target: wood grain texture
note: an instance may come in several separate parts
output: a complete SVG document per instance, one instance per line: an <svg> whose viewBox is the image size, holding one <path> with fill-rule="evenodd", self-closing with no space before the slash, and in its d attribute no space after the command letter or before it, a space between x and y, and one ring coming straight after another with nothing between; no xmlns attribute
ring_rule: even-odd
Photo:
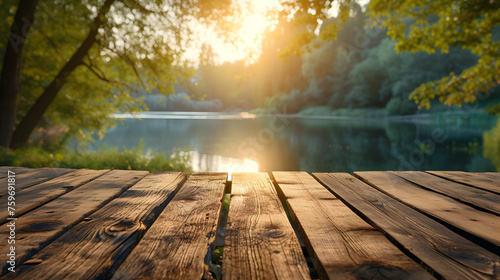
<svg viewBox="0 0 500 280"><path fill-rule="evenodd" d="M89 221L84 221L75 226L34 256L33 259L42 260L37 265L22 265L17 274L8 273L9 278L24 279L84 279L109 278L116 269L125 259L147 229L158 216L181 184L186 180L188 173L174 172L156 172L147 176L122 194L88 217Z"/></svg>
<svg viewBox="0 0 500 280"><path fill-rule="evenodd" d="M314 175L338 197L354 208L373 224L382 230L427 265L447 279L500 279L500 257L484 249L453 232L441 224L364 183L348 174L342 173L315 173Z"/></svg>
<svg viewBox="0 0 500 280"><path fill-rule="evenodd" d="M490 211L500 215L500 195L492 193L491 192L475 188L462 184L449 181L441 178L424 172L406 171L391 172L406 180L428 189L451 197L457 200L474 205L476 207Z"/></svg>
<svg viewBox="0 0 500 280"><path fill-rule="evenodd" d="M31 211L17 219L16 224L16 260L18 265L23 263L26 259L38 251L73 226L114 198L148 174L148 171L126 171L116 170L108 173L99 178L55 199L48 203ZM0 254L7 255L8 247L7 241L0 244ZM0 236L9 236L8 228L5 225L0 231ZM5 271L7 264L3 264L3 273Z"/></svg>
<svg viewBox="0 0 500 280"><path fill-rule="evenodd" d="M223 279L310 279L309 272L298 240L282 206L275 189L266 173L233 173L232 180L232 194L229 209L223 257L222 274Z"/></svg>
<svg viewBox="0 0 500 280"><path fill-rule="evenodd" d="M476 209L446 196L429 191L419 187L393 174L386 172L355 172L354 174L365 182L404 203L418 210L455 227L471 234L485 241L500 247L500 217L494 214Z"/></svg>
<svg viewBox="0 0 500 280"><path fill-rule="evenodd" d="M500 173L479 173L456 171L428 171L426 172L449 180L479 188L490 191L500 194Z"/></svg>
<svg viewBox="0 0 500 280"><path fill-rule="evenodd" d="M109 171L110 170L101 170L99 171L95 170L81 169L63 175L20 191L16 193L15 197L17 202L15 209L16 216L21 215L70 191L100 176ZM8 211L0 211L0 224L5 223L8 217ZM0 199L0 209L7 209L7 199Z"/></svg>
<svg viewBox="0 0 500 280"><path fill-rule="evenodd" d="M181 188L124 262L117 270L112 279L201 279L208 274L208 266L205 262L205 258L209 252L210 245L214 243L217 233L217 227L224 191L227 173L193 173Z"/></svg>
<svg viewBox="0 0 500 280"><path fill-rule="evenodd" d="M74 169L49 168L40 168L38 169L31 169L21 173L15 176L15 182L16 192L23 190L35 185L49 180L56 177L61 176L67 173L74 171ZM0 197L4 197L7 193L7 188L0 188ZM0 184L3 186L7 185L7 178L0 179Z"/></svg>
<svg viewBox="0 0 500 280"><path fill-rule="evenodd" d="M0 179L3 178L8 177L8 172L9 170L12 171L17 175L27 171L31 170L31 168L19 167L1 166L0 169Z"/></svg>
<svg viewBox="0 0 500 280"><path fill-rule="evenodd" d="M309 253L318 265L318 275L322 279L435 279L403 253L380 232L368 224L312 177L304 172L273 172L273 176L286 197L291 214L300 231Z"/></svg>

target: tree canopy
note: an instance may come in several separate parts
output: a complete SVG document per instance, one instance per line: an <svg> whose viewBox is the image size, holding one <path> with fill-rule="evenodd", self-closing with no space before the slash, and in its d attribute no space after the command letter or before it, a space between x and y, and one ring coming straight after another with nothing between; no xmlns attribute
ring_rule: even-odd
<svg viewBox="0 0 500 280"><path fill-rule="evenodd" d="M433 53L404 51L399 53L395 50L396 42L386 35L387 29L371 28L369 16L359 7L353 7L350 17L343 23L335 17L325 22L319 31L308 44L310 49L294 56L287 56L285 60L278 58L279 54L290 50L290 40L295 40L304 29L294 21L280 23L274 30L267 33L263 41L263 52L257 62L248 66L227 64L218 66L214 65L201 68L198 72L200 81L198 85L199 95L221 100L225 109L254 107L281 108L280 113L297 113L309 106L328 106L332 109L357 109L372 108L384 110L390 115L415 114L418 109L416 104L409 99L410 93L421 84L438 80L454 72L458 73L477 64L478 56L458 46L449 48L448 53ZM321 39L323 33L332 23L337 25L336 40L325 41ZM231 100L246 100L252 104L246 107L237 104ZM435 106L434 110L446 110L441 106ZM412 20L408 18L403 22L408 25Z"/></svg>
<svg viewBox="0 0 500 280"><path fill-rule="evenodd" d="M41 131L47 126L63 125L72 131L103 129L112 122L107 116L112 112L140 110L145 105L132 96L139 86L147 91L153 88L163 93L171 92L175 83L186 74L185 51L196 39L192 29L197 23L214 27L223 36L230 39L239 19L238 12L245 8L245 1L181 0L148 1L126 0L49 1L23 0L2 1L0 8L3 20L0 29L9 38L0 45L0 56L4 58L2 65L2 77L0 98L3 105L0 114L0 146L16 147L25 145L35 128ZM332 1L300 0L296 1L282 1L283 6L276 13L278 18L286 18L298 14L313 14L318 18L325 18L326 12L332 5Z"/></svg>
<svg viewBox="0 0 500 280"><path fill-rule="evenodd" d="M393 40L397 41L395 48L398 52L408 51L415 52L423 51L433 53L439 50L443 53L448 53L452 47L458 47L470 51L479 57L476 64L458 73L453 72L437 81L432 81L422 84L414 90L410 97L424 107L430 108L430 100L437 98L449 106L453 104L460 106L465 102L471 103L478 99L478 94L487 93L493 88L497 87L500 82L500 32L498 24L500 20L500 1L468 0L436 0L395 1L389 0L371 0L369 6L369 13L376 24L387 28L387 33ZM404 21L409 18L413 20Z"/></svg>
<svg viewBox="0 0 500 280"><path fill-rule="evenodd" d="M191 28L194 21L223 22L231 10L230 1L153 1L119 0L93 1L2 1L1 11L3 20L0 29L9 36L0 46L0 54L3 58L2 75L16 73L18 84L12 79L2 79L2 102L6 108L0 114L2 125L2 146L23 146L36 126L41 131L45 126L62 124L70 130L83 132L82 127L90 130L106 128L112 121L107 117L111 112L139 110L144 105L131 95L138 88L149 89L153 88L169 93L184 70L183 52L193 40ZM21 68L21 61L11 62L7 59L15 54L24 63ZM27 11L27 2L36 9ZM30 31L23 27L26 21L31 27ZM33 16L28 20L25 13ZM18 29L25 33L15 34ZM16 49L8 53L10 47ZM3 87L15 83L9 87Z"/></svg>

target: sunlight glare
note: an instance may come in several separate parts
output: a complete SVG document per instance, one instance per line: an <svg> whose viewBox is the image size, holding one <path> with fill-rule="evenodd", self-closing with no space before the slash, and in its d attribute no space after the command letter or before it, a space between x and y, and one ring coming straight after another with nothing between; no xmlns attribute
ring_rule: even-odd
<svg viewBox="0 0 500 280"><path fill-rule="evenodd" d="M265 29L269 24L266 18L261 14L252 14L244 19L243 24L242 22L241 34L245 36L245 40L246 38L250 39L253 39L265 31Z"/></svg>
<svg viewBox="0 0 500 280"><path fill-rule="evenodd" d="M241 28L237 31L238 37L233 44L226 43L222 43L217 39L210 39L209 41L218 57L218 63L231 62L242 60L252 63L257 59L261 52L261 45L263 36L266 29L271 27L276 24L276 20L267 18L267 14L270 10L281 7L278 0L256 0L248 1L241 1L242 6L246 7L241 15Z"/></svg>
<svg viewBox="0 0 500 280"><path fill-rule="evenodd" d="M197 151L189 151L190 158L189 164L192 168L194 172L202 172L206 171L219 172L259 172L259 165L256 161L245 158L236 158L226 157L218 155L212 155L202 154Z"/></svg>

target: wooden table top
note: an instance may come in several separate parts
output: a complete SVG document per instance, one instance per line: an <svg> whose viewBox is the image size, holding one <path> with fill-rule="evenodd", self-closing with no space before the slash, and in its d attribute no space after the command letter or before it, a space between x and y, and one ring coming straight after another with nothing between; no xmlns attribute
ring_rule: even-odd
<svg viewBox="0 0 500 280"><path fill-rule="evenodd" d="M313 173L299 172L245 173L224 173L150 172L142 171L0 167L0 199L2 274L0 279L284 279L500 279L500 173L475 173L444 171L404 172Z"/></svg>

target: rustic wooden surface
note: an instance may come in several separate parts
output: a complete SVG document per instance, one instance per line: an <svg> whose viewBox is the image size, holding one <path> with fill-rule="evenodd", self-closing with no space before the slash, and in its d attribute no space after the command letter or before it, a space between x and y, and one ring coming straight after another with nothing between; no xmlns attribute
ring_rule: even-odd
<svg viewBox="0 0 500 280"><path fill-rule="evenodd" d="M222 267L224 279L310 279L305 259L298 240L282 206L275 189L266 173L235 173L232 177L232 191L227 223Z"/></svg>
<svg viewBox="0 0 500 280"><path fill-rule="evenodd" d="M227 173L194 173L182 187L162 213L157 220L116 273L112 279L200 279L208 273L208 266L205 262L205 258L217 234L217 226Z"/></svg>
<svg viewBox="0 0 500 280"><path fill-rule="evenodd" d="M321 278L326 279L431 279L434 278L403 253L378 231L363 220L312 177L304 172L273 172L273 176L286 197L292 216L300 231L308 250L318 262L318 273Z"/></svg>
<svg viewBox="0 0 500 280"><path fill-rule="evenodd" d="M18 190L16 194L16 200L21 203L18 203L15 211L17 216L21 215L60 196L108 172L108 170L92 170L83 169L67 173L61 176L20 191ZM0 223L6 222L8 217L8 212L0 212ZM7 209L7 199L2 199L0 202L0 209ZM18 181L22 181L23 179L19 177Z"/></svg>
<svg viewBox="0 0 500 280"><path fill-rule="evenodd" d="M226 173L201 173L126 171L54 169L46 168L0 167L0 210L0 234L5 242L0 242L0 253L3 257L1 279L309 279L439 279L500 279L500 173L472 173L453 171L401 172L355 172L354 176L342 173L323 173L310 175L304 172L275 172L270 176L265 173L236 173L229 182ZM7 170L16 172L15 218L7 213ZM8 263L10 224L15 224L15 242L16 262L15 273L8 271ZM225 237L220 225L226 225Z"/></svg>
<svg viewBox="0 0 500 280"><path fill-rule="evenodd" d="M51 179L65 174L74 170L72 169L59 169L41 168L39 169L30 169L15 175L16 183L16 191L18 192L22 190L30 187L37 184L47 181ZM7 185L7 171L3 171L4 178L0 179L0 183L3 187ZM4 197L7 192L7 188L0 188L0 197Z"/></svg>
<svg viewBox="0 0 500 280"><path fill-rule="evenodd" d="M476 188L472 188L469 186L443 179L424 172L398 172L391 172L408 181L430 190L449 196L455 199L472 205L479 208L499 214L500 214L500 195L494 194L488 191Z"/></svg>
<svg viewBox="0 0 500 280"><path fill-rule="evenodd" d="M500 173L475 173L455 171L426 171L429 173L449 180L468 185L478 188L488 190L500 194Z"/></svg>
<svg viewBox="0 0 500 280"><path fill-rule="evenodd" d="M345 173L336 173L324 174L319 173L314 175L331 190L348 204L364 215L368 220L393 238L406 249L442 276L448 279L498 279L500 275L500 257L473 243L453 232L441 224L427 217L413 209L382 193L350 175Z"/></svg>
<svg viewBox="0 0 500 280"><path fill-rule="evenodd" d="M118 197L91 215L83 222L72 228L59 238L33 257L33 259L41 260L40 264L22 266L19 271L19 275L7 274L13 278L20 279L80 279L103 278L112 274L124 258L138 242L140 238L158 216L160 212L165 206L169 197L187 178L187 173L175 173L154 173L141 180ZM64 266L59 265L64 262Z"/></svg>
<svg viewBox="0 0 500 280"><path fill-rule="evenodd" d="M386 172L355 172L355 175L371 185L421 212L425 213L450 225L456 227L490 243L489 246L494 245L500 247L500 218L496 215L467 205L444 195L434 193L409 182L393 174Z"/></svg>
<svg viewBox="0 0 500 280"><path fill-rule="evenodd" d="M15 167L1 166L0 169L0 179L7 177L8 177L8 175L7 173L9 170L13 172L17 175L24 172L31 170L31 168L19 167Z"/></svg>
<svg viewBox="0 0 500 280"><path fill-rule="evenodd" d="M27 213L16 220L16 237L18 241L16 245L16 257L18 264L22 264L26 259L44 247L71 227L80 222L86 217L120 194L129 187L134 184L147 174L147 172L139 171L113 171L87 184ZM0 251L2 255L7 255L9 247L6 241L0 244ZM0 236L8 236L8 227L3 227L0 231ZM3 264L4 269L8 264Z"/></svg>

